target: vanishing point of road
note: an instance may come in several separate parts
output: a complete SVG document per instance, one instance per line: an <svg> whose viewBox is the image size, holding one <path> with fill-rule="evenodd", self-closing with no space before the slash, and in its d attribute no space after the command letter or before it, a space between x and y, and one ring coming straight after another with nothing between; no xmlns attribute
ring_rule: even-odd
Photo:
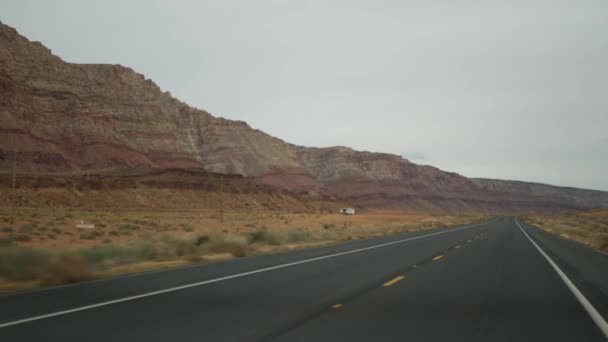
<svg viewBox="0 0 608 342"><path fill-rule="evenodd" d="M146 273L0 296L0 341L372 341L606 341L608 334L608 255L577 243L563 239L526 224L513 217L501 217L483 223L344 243L336 245Z"/></svg>

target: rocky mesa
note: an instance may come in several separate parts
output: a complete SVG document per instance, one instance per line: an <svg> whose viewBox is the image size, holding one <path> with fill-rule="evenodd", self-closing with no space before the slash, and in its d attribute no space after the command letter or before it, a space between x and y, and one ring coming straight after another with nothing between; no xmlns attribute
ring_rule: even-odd
<svg viewBox="0 0 608 342"><path fill-rule="evenodd" d="M79 170L97 170L118 168L203 169L208 172L242 175L252 181L296 192L313 193L317 190L367 207L424 211L467 211L472 210L509 212L538 211L556 212L603 207L608 207L608 192L562 188L542 185L471 179L429 166L418 165L396 155L355 151L346 147L311 148L293 145L252 128L244 122L215 117L206 111L190 107L162 90L152 81L130 69L119 65L66 63L40 43L30 41L12 28L0 22L0 169L8 171L15 149L20 172L53 172Z"/></svg>

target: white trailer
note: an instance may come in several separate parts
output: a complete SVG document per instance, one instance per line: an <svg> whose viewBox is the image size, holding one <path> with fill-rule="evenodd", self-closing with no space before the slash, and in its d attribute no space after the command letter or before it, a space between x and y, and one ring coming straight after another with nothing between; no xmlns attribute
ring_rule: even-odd
<svg viewBox="0 0 608 342"><path fill-rule="evenodd" d="M354 215L355 213L355 209L353 208L342 208L341 210L340 208L340 213L344 215Z"/></svg>

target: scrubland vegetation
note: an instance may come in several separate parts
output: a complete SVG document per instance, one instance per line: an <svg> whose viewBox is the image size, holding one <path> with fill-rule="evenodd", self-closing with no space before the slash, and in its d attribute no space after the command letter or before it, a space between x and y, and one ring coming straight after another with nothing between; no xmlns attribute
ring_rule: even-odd
<svg viewBox="0 0 608 342"><path fill-rule="evenodd" d="M524 218L528 223L539 227L568 239L571 239L580 242L601 250L608 251L608 210L594 210L586 212L573 214L559 215L526 215Z"/></svg>
<svg viewBox="0 0 608 342"><path fill-rule="evenodd" d="M389 234L457 225L484 220L482 215L437 216L397 213L371 213L353 216L280 213L226 213L221 223L217 213L177 212L106 212L76 211L64 209L21 209L16 222L11 225L7 210L0 211L0 290L71 283L124 273L184 265L299 248L311 247L348 240L383 236ZM77 229L80 220L97 225L95 229Z"/></svg>

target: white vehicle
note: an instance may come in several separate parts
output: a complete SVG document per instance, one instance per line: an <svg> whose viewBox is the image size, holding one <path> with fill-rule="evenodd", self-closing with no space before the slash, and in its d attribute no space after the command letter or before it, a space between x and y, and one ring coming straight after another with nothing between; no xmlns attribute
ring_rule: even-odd
<svg viewBox="0 0 608 342"><path fill-rule="evenodd" d="M355 209L353 208L342 208L341 210L340 208L340 213L344 215L354 215L355 213Z"/></svg>

